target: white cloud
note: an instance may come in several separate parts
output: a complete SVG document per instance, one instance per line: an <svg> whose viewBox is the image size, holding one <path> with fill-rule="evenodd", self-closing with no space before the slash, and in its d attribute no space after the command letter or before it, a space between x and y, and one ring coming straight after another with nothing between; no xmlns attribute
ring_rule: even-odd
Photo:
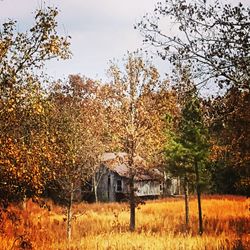
<svg viewBox="0 0 250 250"><path fill-rule="evenodd" d="M72 39L72 50L74 57L67 62L52 62L48 64L48 71L56 77L73 73L80 73L89 75L93 77L97 74L101 77L103 77L108 61L113 58L120 58L125 54L127 50L133 51L141 46L142 39L139 33L132 28L138 18L140 18L144 13L153 9L154 4L158 0L129 0L125 1L109 0L72 0L70 1L50 0L45 3L56 6L61 10L59 17L59 29L61 34L65 33L71 35ZM41 1L25 0L20 1L16 0L5 0L0 3L0 21L2 22L9 18L18 20L18 30L24 30L33 23L33 17L32 12L41 5Z"/></svg>
<svg viewBox="0 0 250 250"><path fill-rule="evenodd" d="M69 0L46 0L46 4L57 6L61 11L58 18L59 28L60 34L72 35L72 50L74 55L72 59L65 62L50 62L48 65L48 73L57 77L66 76L72 73L80 73L95 77L95 76L104 77L104 72L108 65L108 61L113 58L121 58L128 50L132 51L142 46L142 38L137 30L133 30L133 25L147 12L152 12L155 4L158 0ZM22 31L26 29L34 23L32 12L41 6L41 0L4 0L0 2L0 22L3 22L10 18L18 20L18 29ZM250 0L242 0L243 3L249 6ZM163 68L163 61L160 67ZM234 4L236 1L230 0Z"/></svg>

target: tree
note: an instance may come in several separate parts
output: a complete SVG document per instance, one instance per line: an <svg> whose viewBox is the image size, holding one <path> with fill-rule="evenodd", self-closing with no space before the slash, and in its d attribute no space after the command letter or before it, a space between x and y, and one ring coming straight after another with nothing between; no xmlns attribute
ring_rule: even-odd
<svg viewBox="0 0 250 250"><path fill-rule="evenodd" d="M7 202L10 201L21 201L26 197L30 197L42 194L42 192L47 179L49 179L50 175L48 167L48 162L50 158L49 154L47 130L47 115L49 110L49 106L42 90L33 86L33 88L26 89L22 88L18 93L11 92L14 94L8 99L4 100L0 116L1 122L0 128L1 134L1 153L0 155L1 169L0 173L1 177L1 198Z"/></svg>
<svg viewBox="0 0 250 250"><path fill-rule="evenodd" d="M189 183L192 181L194 173L192 163L192 158L188 149L183 146L181 142L181 137L182 135L178 132L178 128L174 128L173 126L169 125L170 128L166 131L167 137L167 142L165 146L166 167L165 171L172 176L181 178L183 185L184 194L185 200L185 216L186 230L190 229L189 228Z"/></svg>
<svg viewBox="0 0 250 250"><path fill-rule="evenodd" d="M221 193L233 193L248 194L250 186L249 174L250 144L250 136L249 126L250 118L249 114L250 96L249 92L243 92L234 88L228 90L224 97L218 97L207 104L209 117L208 119L210 124L210 131L213 144L211 158L214 167L212 169L212 175L214 182L216 192Z"/></svg>
<svg viewBox="0 0 250 250"><path fill-rule="evenodd" d="M88 173L86 164L85 129L82 124L83 118L81 108L78 103L75 102L74 97L65 96L65 93L61 92L62 88L58 86L55 93L52 92L53 97L52 101L53 105L53 111L50 115L50 127L49 131L51 139L50 147L52 147L53 157L53 162L51 162L50 169L53 173L54 177L47 185L46 190L55 201L62 205L66 206L67 214L67 240L71 239L72 208L73 202L76 198L76 193L79 193L81 186L81 181L88 177Z"/></svg>
<svg viewBox="0 0 250 250"><path fill-rule="evenodd" d="M9 21L3 24L0 33L0 102L1 109L0 116L1 123L0 128L1 151L0 158L1 169L0 170L1 180L0 185L2 201L21 200L27 196L30 197L40 195L43 191L46 180L50 178L50 172L48 168L48 163L50 160L50 151L48 146L47 121L47 112L49 112L49 105L46 99L46 92L41 86L43 68L44 62L53 58L64 59L70 57L68 37L59 37L56 30L57 25L56 18L58 13L57 9L48 7L36 11L35 22L34 26L28 31L23 33L17 32L15 21ZM36 73L40 71L40 76Z"/></svg>
<svg viewBox="0 0 250 250"><path fill-rule="evenodd" d="M92 178L92 182L88 180L85 185L90 185L94 194L96 202L98 201L97 190L100 180L101 176L97 176L96 172L97 173L100 167L101 162L101 158L103 154L108 148L107 141L106 143L107 122L105 118L105 109L104 104L106 96L101 83L97 81L94 81L85 77L81 77L80 75L70 75L68 84L64 88L64 93L71 98L76 99L74 100L80 104L80 110L83 116L82 125L86 128L85 134L88 134L88 144L91 149L91 153L88 154L88 161L93 163L88 166L91 173Z"/></svg>
<svg viewBox="0 0 250 250"><path fill-rule="evenodd" d="M218 1L215 1L213 5L209 4L202 0L193 1L181 0L167 0L157 4L152 15L146 14L136 27L141 31L145 38L144 42L149 43L156 47L159 55L164 59L168 59L172 64L177 65L184 64L191 68L192 78L198 81L197 83L205 83L212 79L217 82L221 88L225 84L235 88L249 90L249 82L250 76L249 72L250 58L250 39L249 35L250 29L250 9L240 4L234 7L229 4L223 5ZM164 21L173 26L177 32L173 37L167 33L163 25Z"/></svg>
<svg viewBox="0 0 250 250"><path fill-rule="evenodd" d="M164 129L165 125L163 117L166 112L172 113L175 107L174 96L164 83L160 82L158 73L155 67L147 64L140 57L129 54L125 64L125 72L121 71L114 63L111 67L109 71L113 79L112 84L104 86L103 90L106 94L105 103L108 125L109 123L109 134L111 146L115 150L125 151L128 155L129 179L130 223L130 230L134 232L135 226L135 217L136 199L135 194L134 179L139 170L135 159L139 156L145 159L148 163L153 163L157 155L161 155L163 151L164 139Z"/></svg>
<svg viewBox="0 0 250 250"><path fill-rule="evenodd" d="M203 231L202 215L201 200L201 193L200 172L204 166L204 162L207 159L209 150L208 137L207 130L204 124L201 108L201 104L197 96L197 91L195 87L187 94L182 111L182 115L180 125L180 132L181 134L179 143L180 142L187 152L187 156L192 163L196 179L196 189L198 202L199 222L199 234L202 235Z"/></svg>
<svg viewBox="0 0 250 250"><path fill-rule="evenodd" d="M50 145L53 153L53 160L51 163L50 168L54 175L54 179L47 185L47 192L59 203L67 207L67 239L71 240L72 206L74 201L81 201L82 197L81 191L83 184L89 181L92 177L93 171L99 163L100 156L103 151L101 136L101 123L98 119L98 108L96 104L96 95L97 87L94 81L76 76L70 76L69 81L65 84L56 84L52 90L49 97L53 106L53 110L50 115L50 130L49 130L51 141Z"/></svg>
<svg viewBox="0 0 250 250"><path fill-rule="evenodd" d="M197 90L190 78L190 71L186 68L182 68L177 76L179 82L176 88L180 112L175 119L168 115L166 121L169 125L166 131L166 142L165 146L166 168L167 172L182 179L185 198L185 210L186 228L189 229L189 199L188 195L189 189L189 184L195 183L198 200L199 220L199 233L203 234L201 202L200 200L201 192L201 180L204 174L207 180L208 174L205 163L206 163L209 151L208 134L204 117L203 102L198 96Z"/></svg>

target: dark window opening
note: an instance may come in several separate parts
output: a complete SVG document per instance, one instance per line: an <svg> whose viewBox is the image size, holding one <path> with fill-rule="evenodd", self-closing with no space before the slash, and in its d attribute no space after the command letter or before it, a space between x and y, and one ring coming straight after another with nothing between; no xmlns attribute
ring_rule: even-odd
<svg viewBox="0 0 250 250"><path fill-rule="evenodd" d="M108 191L107 189L108 193L108 200L110 197L110 183L111 185L110 175L108 175Z"/></svg>
<svg viewBox="0 0 250 250"><path fill-rule="evenodd" d="M116 186L116 190L117 192L121 192L122 190L122 181L121 180L117 180Z"/></svg>

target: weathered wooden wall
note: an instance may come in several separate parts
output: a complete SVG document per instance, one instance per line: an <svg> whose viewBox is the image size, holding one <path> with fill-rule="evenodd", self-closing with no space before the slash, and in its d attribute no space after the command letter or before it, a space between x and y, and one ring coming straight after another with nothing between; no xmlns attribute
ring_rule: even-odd
<svg viewBox="0 0 250 250"><path fill-rule="evenodd" d="M147 180L144 180L140 181L136 181L135 184L135 188L137 189L136 194L138 196L160 196L161 194L161 183L159 181Z"/></svg>
<svg viewBox="0 0 250 250"><path fill-rule="evenodd" d="M115 201L120 200L124 198L124 200L129 192L129 182L128 178L119 176L118 174L104 167L103 166L98 174L97 178L100 178L99 184L97 189L98 199L101 201ZM161 187L162 183L158 181L148 180L142 180L138 181L135 181L136 195L139 196L160 196L162 193ZM121 190L118 190L117 185L117 181L121 181Z"/></svg>
<svg viewBox="0 0 250 250"><path fill-rule="evenodd" d="M98 195L98 199L101 201L116 201L117 199L117 193L121 193L126 194L128 191L126 178L121 177L116 173L108 169L104 169L101 171L103 171L100 175L100 181L97 190ZM117 181L120 180L121 182L122 190L118 192L117 189Z"/></svg>

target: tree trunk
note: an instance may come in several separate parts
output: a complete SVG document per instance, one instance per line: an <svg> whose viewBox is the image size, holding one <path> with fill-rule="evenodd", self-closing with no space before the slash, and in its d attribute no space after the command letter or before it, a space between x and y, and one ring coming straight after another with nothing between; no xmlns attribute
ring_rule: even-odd
<svg viewBox="0 0 250 250"><path fill-rule="evenodd" d="M23 200L21 203L21 208L22 210L26 210L27 208L27 198L25 194Z"/></svg>
<svg viewBox="0 0 250 250"><path fill-rule="evenodd" d="M135 208L136 206L135 201L134 184L134 176L131 176L130 181L129 179L130 194L130 198L129 196L130 200L130 230L132 233L135 229Z"/></svg>
<svg viewBox="0 0 250 250"><path fill-rule="evenodd" d="M186 175L184 178L184 187L185 203L185 218L186 228L188 231L189 227L189 194L188 181Z"/></svg>
<svg viewBox="0 0 250 250"><path fill-rule="evenodd" d="M201 196L200 183L199 176L198 163L199 162L195 161L195 166L196 182L196 187L197 195L198 205L199 221L199 234L202 235L203 233L203 226L202 215L201 200Z"/></svg>
<svg viewBox="0 0 250 250"><path fill-rule="evenodd" d="M70 242L72 233L72 229L71 225L72 221L72 212L73 196L74 192L73 187L73 182L71 185L70 195L70 199L67 207L67 238L68 242Z"/></svg>
<svg viewBox="0 0 250 250"><path fill-rule="evenodd" d="M99 200L98 199L97 186L95 184L94 188L95 202L97 203Z"/></svg>
<svg viewBox="0 0 250 250"><path fill-rule="evenodd" d="M177 183L178 191L178 195L181 195L181 182L180 177L177 177Z"/></svg>
<svg viewBox="0 0 250 250"><path fill-rule="evenodd" d="M98 184L96 178L96 176L94 176L93 179L94 192L95 200L96 204L98 201L98 195L97 190Z"/></svg>

